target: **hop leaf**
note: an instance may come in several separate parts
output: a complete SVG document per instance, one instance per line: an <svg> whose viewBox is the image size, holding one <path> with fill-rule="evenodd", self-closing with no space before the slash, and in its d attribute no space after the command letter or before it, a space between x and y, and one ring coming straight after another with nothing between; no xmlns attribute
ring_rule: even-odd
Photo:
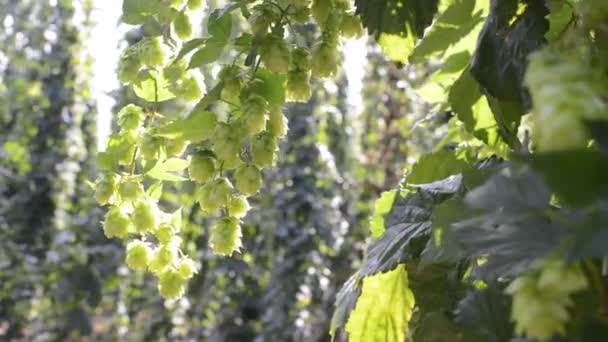
<svg viewBox="0 0 608 342"><path fill-rule="evenodd" d="M216 167L216 162L214 158L207 156L195 156L191 161L189 168L189 178L193 181L202 183L206 183L214 178L217 172Z"/></svg>
<svg viewBox="0 0 608 342"><path fill-rule="evenodd" d="M242 236L241 228L238 219L234 218L226 217L217 221L215 225L212 226L209 240L214 254L226 256L230 256L241 248L242 244L241 240Z"/></svg>
<svg viewBox="0 0 608 342"><path fill-rule="evenodd" d="M200 99L202 95L202 88L198 80L195 76L192 75L183 80L179 88L179 92L181 96L185 101L190 102L196 101Z"/></svg>
<svg viewBox="0 0 608 342"><path fill-rule="evenodd" d="M228 212L231 217L240 218L245 217L250 208L249 202L245 196L234 196L230 201L228 208Z"/></svg>
<svg viewBox="0 0 608 342"><path fill-rule="evenodd" d="M241 166L235 173L234 176L237 190L241 193L249 196L254 195L260 190L262 181L262 176L260 170L256 166L252 165Z"/></svg>
<svg viewBox="0 0 608 342"><path fill-rule="evenodd" d="M157 205L153 201L149 200L145 200L137 203L133 211L132 216L133 224L136 231L140 233L145 233L155 231L159 223L159 211Z"/></svg>
<svg viewBox="0 0 608 342"><path fill-rule="evenodd" d="M133 270L140 271L145 271L148 267L150 260L151 255L151 251L148 245L144 242L140 240L136 240L131 242L127 245L126 260L127 266Z"/></svg>
<svg viewBox="0 0 608 342"><path fill-rule="evenodd" d="M142 39L139 43L135 45L137 47L142 64L150 67L154 67L161 66L165 64L165 60L167 56L164 45L159 37L155 37L153 38L146 38Z"/></svg>
<svg viewBox="0 0 608 342"><path fill-rule="evenodd" d="M104 234L107 238L115 238L123 239L127 237L130 229L131 223L128 216L121 211L119 207L113 207L106 213L103 226Z"/></svg>
<svg viewBox="0 0 608 342"><path fill-rule="evenodd" d="M192 24L189 16L185 12L181 12L177 14L173 24L175 32L181 40L186 40L190 38L192 34Z"/></svg>
<svg viewBox="0 0 608 342"><path fill-rule="evenodd" d="M568 310L572 305L571 295L587 287L587 281L579 265L566 265L562 260L550 259L543 262L530 272L519 277L512 282L507 289L507 293L513 295L512 318L516 324L516 330L518 334L524 334L530 338L546 341L556 333L563 334L565 330L565 325L570 318Z"/></svg>
<svg viewBox="0 0 608 342"><path fill-rule="evenodd" d="M181 298L184 294L185 290L185 280L177 271L173 270L167 270L160 275L159 280L158 289L160 294L164 299L169 300L173 300Z"/></svg>

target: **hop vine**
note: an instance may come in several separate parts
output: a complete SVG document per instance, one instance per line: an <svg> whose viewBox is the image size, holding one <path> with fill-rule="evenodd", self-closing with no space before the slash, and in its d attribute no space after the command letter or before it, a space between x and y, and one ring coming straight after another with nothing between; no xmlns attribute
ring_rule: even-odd
<svg viewBox="0 0 608 342"><path fill-rule="evenodd" d="M238 3L208 10L206 36L197 37L191 15L204 9L204 2L196 0L123 0L123 22L132 25L141 25L145 37L122 52L116 72L120 82L134 91L140 100L127 105L117 113L118 131L112 134L104 151L97 154L102 173L96 183L96 201L109 208L102 227L106 237L124 240L127 244L126 263L133 271L148 271L157 277L159 293L167 300L179 299L184 293L187 281L197 273L196 262L182 253L180 247L181 213L167 213L160 202L163 182L187 181L195 183L197 200L202 210L217 219L210 228L209 244L216 255L231 256L242 248L242 222L250 208L248 197L255 196L262 188L262 172L275 164L280 141L287 134L288 124L282 110L285 101L307 102L311 95L311 77L332 77L338 70L340 36L351 38L360 36L364 31L348 0L319 1L299 0L260 1L253 4ZM206 92L199 67L219 61L225 55L233 61L222 65L215 86ZM319 42L312 47L299 44L297 25L315 23L319 30ZM194 104L188 114L159 112L159 102L175 100ZM250 29L237 36L232 31L232 21L240 7Z"/></svg>

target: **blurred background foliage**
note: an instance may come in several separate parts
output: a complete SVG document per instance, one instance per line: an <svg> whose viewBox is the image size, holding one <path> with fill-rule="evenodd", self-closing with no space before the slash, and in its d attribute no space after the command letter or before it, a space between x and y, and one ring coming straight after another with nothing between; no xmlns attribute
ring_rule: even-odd
<svg viewBox="0 0 608 342"><path fill-rule="evenodd" d="M233 258L215 257L207 247L208 224L193 198L193 186L187 182L177 185L161 199L168 207L185 203L185 250L201 264L201 271L193 280L184 299L167 305L157 294L155 283L145 276L128 272L123 263L123 247L103 236L100 225L104 212L95 205L88 180L96 178L97 107L91 95L91 56L87 54L94 1L70 1L0 0L0 128L0 340L56 340L150 341L163 340L248 341L327 341L336 292L361 263L367 238L368 220L379 193L396 187L409 163L435 146L446 132L451 112L428 115L429 107L411 90L430 73L425 65L401 67L387 61L375 44L368 43L362 91L363 109L348 105L349 79L344 71L335 81L317 82L311 102L288 107L290 133L281 148L280 163L264 175L266 188L256 197L246 221L244 253ZM129 102L130 92L118 88L114 94L117 105ZM128 31L123 44L135 43L142 34ZM170 103L171 111L179 113L180 103ZM210 78L215 71L211 68L203 72Z"/></svg>

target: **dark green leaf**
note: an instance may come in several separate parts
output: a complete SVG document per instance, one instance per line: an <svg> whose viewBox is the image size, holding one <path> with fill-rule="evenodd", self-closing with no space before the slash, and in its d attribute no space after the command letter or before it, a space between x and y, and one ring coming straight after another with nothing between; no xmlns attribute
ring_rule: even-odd
<svg viewBox="0 0 608 342"><path fill-rule="evenodd" d="M424 37L420 40L409 58L410 62L415 63L419 63L424 61L430 56L434 54L444 52L451 45L456 43L473 30L473 28L482 22L482 12L473 13L476 4L476 0L456 0L434 21L430 29L425 33Z"/></svg>
<svg viewBox="0 0 608 342"><path fill-rule="evenodd" d="M458 305L456 312L456 321L482 336L484 341L489 342L510 342L513 335L513 325L510 318L511 308L511 298L504 294L504 290L491 285L484 290L470 291L462 301Z"/></svg>
<svg viewBox="0 0 608 342"><path fill-rule="evenodd" d="M378 36L382 33L392 34L405 36L410 35L422 36L426 27L430 25L438 9L439 0L355 0L356 13L361 16L363 25L368 29L369 33Z"/></svg>
<svg viewBox="0 0 608 342"><path fill-rule="evenodd" d="M219 41L228 41L231 35L233 18L230 12L234 9L241 5L240 4L234 3L229 5L223 9L218 9L213 11L209 16L207 27L209 35L210 35Z"/></svg>
<svg viewBox="0 0 608 342"><path fill-rule="evenodd" d="M457 157L453 151L440 150L435 152L421 156L418 160L412 167L411 171L406 178L406 182L409 184L420 184L429 183L446 178L452 175L460 174L471 171L472 167L465 161Z"/></svg>
<svg viewBox="0 0 608 342"><path fill-rule="evenodd" d="M360 281L357 275L352 275L340 290L336 296L335 309L332 317L330 329L330 333L333 337L337 329L345 326L351 312L354 308L361 293Z"/></svg>

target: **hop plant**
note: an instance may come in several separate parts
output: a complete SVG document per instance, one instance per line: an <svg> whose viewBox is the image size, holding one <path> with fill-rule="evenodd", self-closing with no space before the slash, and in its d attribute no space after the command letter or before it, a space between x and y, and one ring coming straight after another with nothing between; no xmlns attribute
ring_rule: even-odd
<svg viewBox="0 0 608 342"><path fill-rule="evenodd" d="M278 74L283 74L287 73L289 67L291 54L288 46L282 37L275 34L271 34L266 36L260 49L260 56L266 67L271 71Z"/></svg>
<svg viewBox="0 0 608 342"><path fill-rule="evenodd" d="M160 275L159 280L158 288L159 292L164 299L169 300L173 300L181 298L184 294L185 290L185 280L178 271L171 269L165 271Z"/></svg>
<svg viewBox="0 0 608 342"><path fill-rule="evenodd" d="M579 265L567 265L560 259L548 259L537 266L531 272L523 275L514 280L507 289L507 293L513 295L512 318L516 324L516 332L541 341L546 341L554 335L565 333L565 325L570 317L567 309L572 306L572 294L585 289L588 283Z"/></svg>
<svg viewBox="0 0 608 342"><path fill-rule="evenodd" d="M214 254L226 256L230 256L241 248L242 244L241 240L242 236L241 228L238 219L230 217L224 217L216 222L211 228L209 241Z"/></svg>
<svg viewBox="0 0 608 342"><path fill-rule="evenodd" d="M211 180L215 177L217 173L217 169L216 162L214 158L209 156L196 156L193 157L189 166L189 176L190 180L201 183L205 183Z"/></svg>
<svg viewBox="0 0 608 342"><path fill-rule="evenodd" d="M239 152L241 148L241 143L243 136L240 129L237 125L230 125L225 123L221 123L216 126L213 138L213 152L220 158L218 159L227 160L233 159Z"/></svg>
<svg viewBox="0 0 608 342"><path fill-rule="evenodd" d="M129 104L120 110L117 115L118 119L118 123L122 129L128 131L132 131L136 130L140 127L143 122L144 116L143 110L141 107L131 104Z"/></svg>
<svg viewBox="0 0 608 342"><path fill-rule="evenodd" d="M291 66L290 70L305 71L310 71L312 64L312 58L309 50L305 48L298 47L292 51L291 60Z"/></svg>
<svg viewBox="0 0 608 342"><path fill-rule="evenodd" d="M112 203L116 192L117 186L116 176L113 174L107 174L99 177L96 182L94 195L96 200L99 205L104 205Z"/></svg>
<svg viewBox="0 0 608 342"><path fill-rule="evenodd" d="M131 221L127 215L123 213L119 207L113 207L108 210L105 217L103 224L103 228L104 234L107 238L115 238L124 239L128 236L131 225Z"/></svg>
<svg viewBox="0 0 608 342"><path fill-rule="evenodd" d="M180 60L172 63L167 66L163 69L163 76L170 82L174 83L185 77L187 73L187 69L188 65L184 59L180 59Z"/></svg>
<svg viewBox="0 0 608 342"><path fill-rule="evenodd" d="M150 247L144 242L140 240L136 240L131 242L127 245L126 262L129 268L136 271L145 271L148 267L150 261L151 253Z"/></svg>
<svg viewBox="0 0 608 342"><path fill-rule="evenodd" d="M241 193L250 196L254 195L260 190L262 181L262 177L261 172L256 166L252 165L243 166L236 170L234 177L237 190Z"/></svg>
<svg viewBox="0 0 608 342"><path fill-rule="evenodd" d="M142 66L141 61L137 55L133 54L127 55L123 54L119 60L117 67L117 77L120 82L124 84L128 84L132 83L136 81L140 70Z"/></svg>
<svg viewBox="0 0 608 342"><path fill-rule="evenodd" d="M315 20L319 26L323 27L326 23L332 10L333 10L332 1L322 0L313 0L311 9L312 15Z"/></svg>
<svg viewBox="0 0 608 342"><path fill-rule="evenodd" d="M254 140L251 145L251 153L252 159L254 164L261 168L270 167L274 165L276 155L276 151L278 148L277 143L274 137L270 134L265 133L261 135L258 139Z"/></svg>
<svg viewBox="0 0 608 342"><path fill-rule="evenodd" d="M151 200L144 200L137 203L134 208L132 215L132 222L135 229L138 233L144 233L151 232L155 231L159 223L159 210L155 202Z"/></svg>
<svg viewBox="0 0 608 342"><path fill-rule="evenodd" d="M250 208L249 202L245 196L234 196L230 201L228 207L228 212L231 217L240 218L238 219L245 217Z"/></svg>

